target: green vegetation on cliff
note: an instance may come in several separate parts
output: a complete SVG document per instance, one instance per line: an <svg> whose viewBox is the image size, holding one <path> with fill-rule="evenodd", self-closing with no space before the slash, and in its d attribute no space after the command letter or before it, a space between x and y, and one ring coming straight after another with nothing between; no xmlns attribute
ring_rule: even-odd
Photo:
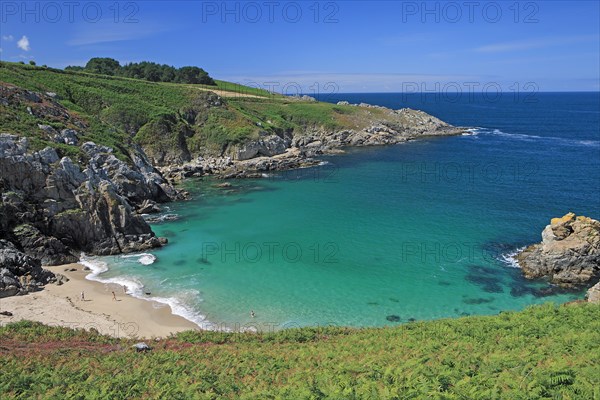
<svg viewBox="0 0 600 400"><path fill-rule="evenodd" d="M0 328L0 398L182 398L380 399L600 399L600 306L588 304L572 304L560 306L549 305L529 307L521 312L506 312L492 317L472 317L405 324L395 327L375 329L307 328L260 334L241 334L209 332L185 332L169 339L150 343L154 350L148 353L137 353L130 347L136 341L115 339L92 333L23 322Z"/></svg>
<svg viewBox="0 0 600 400"><path fill-rule="evenodd" d="M41 93L54 93L57 101L73 116L85 121L89 127L77 130L83 135L82 139L115 148L118 155L126 154L126 146L134 142L142 145L150 156L159 161L186 160L190 155L221 155L226 153L228 146L242 143L263 134L301 133L309 129L322 129L353 128L364 125L369 117L380 113L378 109L366 110L355 107L295 99L223 81L215 81L215 86L154 82L118 76L98 75L80 71L67 71L0 61L0 85L11 85ZM32 115L24 104L14 107L0 103L0 131L32 137L35 149L52 145L68 155L77 155L78 148L66 145L56 145L38 126L46 125L58 130L74 127L48 113L42 118Z"/></svg>

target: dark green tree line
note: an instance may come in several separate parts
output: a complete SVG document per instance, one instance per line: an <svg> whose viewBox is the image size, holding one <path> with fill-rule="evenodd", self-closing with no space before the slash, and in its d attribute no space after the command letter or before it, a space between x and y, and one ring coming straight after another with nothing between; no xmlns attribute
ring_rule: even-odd
<svg viewBox="0 0 600 400"><path fill-rule="evenodd" d="M119 62L111 58L93 58L88 61L85 67L71 66L66 67L65 70L76 71L81 71L112 76L119 76L146 80L154 82L170 82L177 83L198 84L215 85L214 81L204 69L193 66L186 66L178 69L172 66L145 61L138 63L131 63L121 66Z"/></svg>

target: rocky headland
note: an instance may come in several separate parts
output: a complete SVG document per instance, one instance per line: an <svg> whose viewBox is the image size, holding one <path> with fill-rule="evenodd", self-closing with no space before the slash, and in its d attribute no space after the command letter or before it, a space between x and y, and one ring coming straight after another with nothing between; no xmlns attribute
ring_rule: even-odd
<svg viewBox="0 0 600 400"><path fill-rule="evenodd" d="M465 128L452 126L422 111L405 108L397 110L362 103L354 106L366 109L376 109L381 112L362 128L334 130L321 127L309 127L300 133L292 130L282 132L278 135L261 132L259 138L239 145L232 146L218 156L198 156L180 163L165 163L157 160L156 164L164 175L175 181L194 176L214 175L224 178L259 177L265 172L286 170L316 165L320 162L314 156L343 153L343 147L392 145L424 137L461 135L466 132ZM190 154L190 152L180 150L177 152ZM337 103L344 106L348 102Z"/></svg>
<svg viewBox="0 0 600 400"><path fill-rule="evenodd" d="M600 295L600 284L596 284L600 275L600 222L584 216L577 216L573 213L569 213L562 217L552 219L542 232L542 242L529 246L519 253L516 257L525 277L530 279L541 278L547 278L551 283L570 288L594 285L594 289L590 289L588 298L597 300Z"/></svg>

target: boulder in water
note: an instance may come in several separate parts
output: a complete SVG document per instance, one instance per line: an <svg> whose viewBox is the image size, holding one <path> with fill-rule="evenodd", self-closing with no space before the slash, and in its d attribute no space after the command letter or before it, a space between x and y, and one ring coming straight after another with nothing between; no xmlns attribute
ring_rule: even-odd
<svg viewBox="0 0 600 400"><path fill-rule="evenodd" d="M532 279L546 277L554 283L564 287L572 287L584 284L590 284L600 273L600 222L584 216L577 216L573 213L569 213L561 218L553 218L550 224L546 226L542 233L542 242L528 247L518 254L516 258L526 278Z"/></svg>

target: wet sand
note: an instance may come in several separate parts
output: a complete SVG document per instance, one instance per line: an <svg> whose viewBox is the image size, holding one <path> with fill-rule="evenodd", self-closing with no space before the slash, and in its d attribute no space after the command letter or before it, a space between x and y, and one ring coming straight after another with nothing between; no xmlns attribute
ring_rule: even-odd
<svg viewBox="0 0 600 400"><path fill-rule="evenodd" d="M139 299L125 294L122 286L114 284L106 284L85 279L89 271L83 271L83 266L79 264L71 264L45 268L68 277L69 281L62 285L50 284L40 291L23 296L14 296L0 299L0 311L7 311L14 313L12 317L0 316L0 325L21 320L37 321L50 325L89 329L94 328L101 333L117 337L144 338L166 337L173 333L189 330L200 329L197 325L179 316L171 314L170 306L155 302ZM80 299L83 290L85 299ZM77 271L64 271L73 268ZM114 290L116 300L112 299Z"/></svg>

